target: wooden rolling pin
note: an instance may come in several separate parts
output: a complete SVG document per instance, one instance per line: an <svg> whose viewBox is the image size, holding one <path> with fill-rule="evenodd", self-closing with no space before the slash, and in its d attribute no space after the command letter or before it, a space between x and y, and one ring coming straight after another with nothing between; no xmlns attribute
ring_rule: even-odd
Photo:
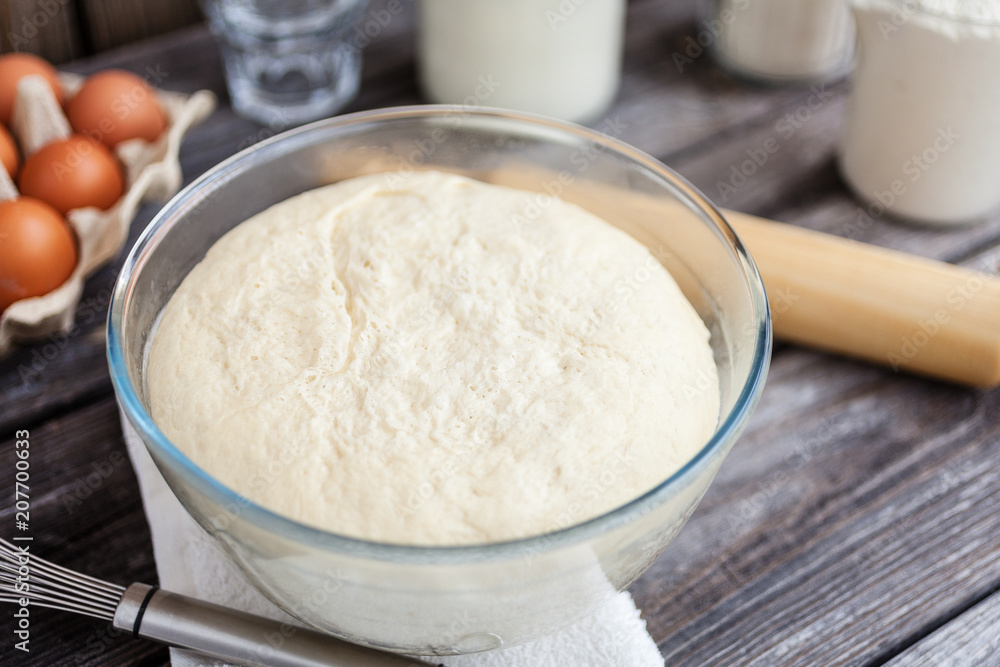
<svg viewBox="0 0 1000 667"><path fill-rule="evenodd" d="M735 211L724 211L724 215L746 244L761 273L769 299L775 337L925 375L974 386L1000 385L1000 277L952 265L759 218Z"/></svg>

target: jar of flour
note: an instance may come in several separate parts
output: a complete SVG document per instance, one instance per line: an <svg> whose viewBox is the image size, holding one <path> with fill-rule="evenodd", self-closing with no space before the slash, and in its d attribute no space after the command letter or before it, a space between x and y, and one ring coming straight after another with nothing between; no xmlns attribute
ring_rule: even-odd
<svg viewBox="0 0 1000 667"><path fill-rule="evenodd" d="M714 15L708 26L715 34L713 45L715 58L724 67L738 76L769 83L807 83L833 80L843 76L850 70L855 46L854 28L846 0L716 0Z"/></svg>
<svg viewBox="0 0 1000 667"><path fill-rule="evenodd" d="M980 219L1000 204L1000 3L995 0L852 0L852 7L860 35L859 55L839 158L843 178L876 216L886 213L927 223L954 224Z"/></svg>

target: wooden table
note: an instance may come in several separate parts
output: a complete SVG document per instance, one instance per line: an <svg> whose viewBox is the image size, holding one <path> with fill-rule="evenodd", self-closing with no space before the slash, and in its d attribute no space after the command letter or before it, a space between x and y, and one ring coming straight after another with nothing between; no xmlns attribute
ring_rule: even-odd
<svg viewBox="0 0 1000 667"><path fill-rule="evenodd" d="M758 411L687 527L654 566L631 589L669 665L1000 665L1000 399L1000 391L967 390L779 343ZM797 224L996 272L1000 261L1000 215L974 227L945 231L917 228L885 220L859 221L860 205L847 194L834 169L835 144L845 107L844 86L793 90L760 89L734 82L702 54L679 71L672 57L698 33L694 4L639 0L630 4L626 76L617 104L608 114L624 139L671 165L723 205ZM0 486L13 498L13 431L28 428L32 442L31 527L36 552L69 567L121 583L156 580L148 531L133 473L127 462L104 354L104 318L117 263L91 277L78 317L79 334L26 349L0 361ZM226 104L222 72L211 36L200 26L70 66L81 73L109 66L158 70L171 90L213 89L224 99L218 111L190 135L182 150L183 171L190 180L233 152L272 134L235 116ZM61 613L32 610L30 655L12 649L12 618L3 610L0 665L165 665L167 649L116 635L108 625ZM420 102L414 74L412 6L406 12L393 18L366 49L363 91L350 110ZM753 150L773 138L781 148L742 186L724 196L718 185ZM12 502L5 499L0 516L0 534L14 532ZM147 205L134 222L133 237L148 223L156 207Z"/></svg>

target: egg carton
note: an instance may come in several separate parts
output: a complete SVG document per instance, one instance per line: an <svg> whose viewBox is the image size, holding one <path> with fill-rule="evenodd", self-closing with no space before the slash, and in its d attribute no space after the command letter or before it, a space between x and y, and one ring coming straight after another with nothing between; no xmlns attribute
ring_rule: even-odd
<svg viewBox="0 0 1000 667"><path fill-rule="evenodd" d="M128 237L130 225L140 205L148 201L164 201L176 193L183 181L178 154L181 142L187 132L210 115L217 102L212 91L201 90L189 95L155 89L156 98L167 119L166 128L154 142L136 139L120 143L114 151L124 169L126 191L113 206L103 211L93 207L70 210L66 217L77 238L77 264L71 276L59 287L43 296L27 298L12 303L0 316L0 358L20 345L46 339L71 330L86 278L118 255ZM27 76L20 81L11 124L25 159L47 143L70 136L72 131L64 112L47 84L39 76ZM19 193L5 169L0 168L0 201L16 197ZM84 83L84 77L71 74L59 74L68 100Z"/></svg>

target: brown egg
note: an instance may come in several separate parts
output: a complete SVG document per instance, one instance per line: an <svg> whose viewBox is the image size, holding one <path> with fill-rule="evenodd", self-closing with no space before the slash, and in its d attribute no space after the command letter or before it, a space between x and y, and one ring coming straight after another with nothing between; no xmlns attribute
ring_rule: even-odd
<svg viewBox="0 0 1000 667"><path fill-rule="evenodd" d="M20 163L20 156L16 145L12 137L5 127L0 124L0 161L12 178L16 173Z"/></svg>
<svg viewBox="0 0 1000 667"><path fill-rule="evenodd" d="M63 97L62 87L59 81L57 72L53 66L41 58L28 53L10 53L0 56L0 122L6 125L10 125L17 89L17 85L22 77L33 74L39 74L48 81L58 102L62 103Z"/></svg>
<svg viewBox="0 0 1000 667"><path fill-rule="evenodd" d="M25 161L18 181L20 192L24 195L37 198L51 205L64 216L71 209L93 206L103 210L110 208L123 195L124 179L117 160L104 145L81 135L73 135L66 139L55 141L44 146Z"/></svg>
<svg viewBox="0 0 1000 667"><path fill-rule="evenodd" d="M152 142L162 133L166 123L164 115L157 102L155 91L141 78L131 73L119 70L106 70L90 76L77 93L69 102L66 109L68 118L74 130L113 147L126 140L137 138Z"/></svg>
<svg viewBox="0 0 1000 667"><path fill-rule="evenodd" d="M73 232L63 217L46 203L27 197L0 202L0 310L4 310L13 302L24 298L44 295L62 285L72 274L77 262L77 250Z"/></svg>

